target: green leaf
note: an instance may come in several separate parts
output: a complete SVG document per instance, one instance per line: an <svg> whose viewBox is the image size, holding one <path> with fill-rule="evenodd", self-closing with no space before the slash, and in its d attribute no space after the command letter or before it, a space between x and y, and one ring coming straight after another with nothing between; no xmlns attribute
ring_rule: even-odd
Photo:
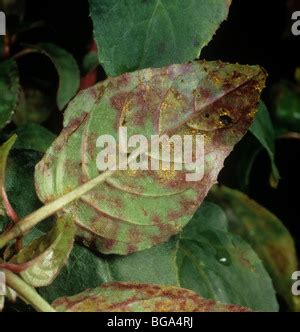
<svg viewBox="0 0 300 332"><path fill-rule="evenodd" d="M5 176L7 161L8 156L10 151L12 147L15 143L17 139L17 137L18 136L14 135L0 147L0 186L1 190L5 188Z"/></svg>
<svg viewBox="0 0 300 332"><path fill-rule="evenodd" d="M148 250L141 251L127 256L120 256L112 255L108 256L96 255L88 249L77 244L75 244L70 256L67 264L56 279L50 286L39 289L40 294L50 302L62 296L70 296L83 291L88 288L94 288L104 283L114 281L131 281L180 286L179 280L177 275L176 258L177 239L172 239L165 244L156 246Z"/></svg>
<svg viewBox="0 0 300 332"><path fill-rule="evenodd" d="M90 290L69 298L65 297L57 300L53 303L54 308L59 311L78 312L169 312L245 312L250 310L242 307L231 305L227 305L203 299L193 292L180 288L146 284L114 283L109 283L100 287Z"/></svg>
<svg viewBox="0 0 300 332"><path fill-rule="evenodd" d="M37 166L35 176L37 192L42 202L46 203L62 196L73 190L79 191L83 184L92 179L94 188L83 194L77 195L79 200L62 208L62 213L72 214L77 226L77 234L85 239L86 243L97 248L100 252L123 254L145 249L168 240L173 235L178 234L191 218L211 187L217 180L218 173L222 169L224 160L247 131L253 118L260 91L264 87L265 73L260 67L235 65L218 62L195 62L182 65L174 65L161 69L147 69L115 78L111 78L79 94L72 102L65 113L64 129ZM110 135L118 141L119 128L125 124L128 130L128 137L138 134L145 136L149 143L151 135L177 134L182 137L187 134L192 135L205 134L204 176L199 182L187 181L186 176L189 172L183 164L183 170L134 171L130 170L115 172L104 181L96 165L97 156L100 151L96 146L96 140L101 134ZM147 158L150 160L154 157L148 154ZM98 184L99 179L104 182Z"/></svg>
<svg viewBox="0 0 300 332"><path fill-rule="evenodd" d="M34 183L34 169L36 164L41 158L41 154L35 151L29 150L11 150L7 162L5 180L6 193L13 208L17 213L20 218L24 217L39 208L41 204L36 194ZM48 231L48 220L45 220L35 228L32 232L25 236L24 243L27 243L33 239L42 235L44 231ZM9 219L5 216L0 216L0 232L9 223Z"/></svg>
<svg viewBox="0 0 300 332"><path fill-rule="evenodd" d="M45 122L49 117L52 111L56 109L55 97L52 96L46 88L42 89L42 88L29 87L21 90L19 101L18 105L15 111L13 118L13 122L18 126L22 126L28 124L35 123L39 124Z"/></svg>
<svg viewBox="0 0 300 332"><path fill-rule="evenodd" d="M211 202L198 211L181 234L177 256L177 263L181 287L188 288L196 292L206 298L214 299L226 303L233 303L243 305L257 311L278 311L278 306L272 282L260 260L250 246L239 237L228 232L226 216L220 208L211 206Z"/></svg>
<svg viewBox="0 0 300 332"><path fill-rule="evenodd" d="M5 216L6 214L10 215L9 210L15 215L14 211L12 209L6 194L5 177L7 165L7 161L9 153L12 147L15 143L17 139L17 135L14 135L0 147L0 215L1 215Z"/></svg>
<svg viewBox="0 0 300 332"><path fill-rule="evenodd" d="M258 140L266 150L271 160L272 174L270 178L270 183L272 187L276 188L280 179L280 175L277 167L275 163L275 133L270 115L264 103L262 101L259 106L259 110L253 123L250 129L251 132Z"/></svg>
<svg viewBox="0 0 300 332"><path fill-rule="evenodd" d="M183 63L198 58L203 47L207 45L220 25L227 17L231 0L215 0L211 1L203 0L185 0L183 5L182 0L152 0L148 1L138 0L127 0L123 1L115 0L90 0L90 11L94 26L94 35L99 51L99 60L109 76L115 76L140 69L151 67L161 67L175 63Z"/></svg>
<svg viewBox="0 0 300 332"><path fill-rule="evenodd" d="M67 265L51 286L39 289L39 292L50 302L61 296L71 296L83 291L88 288L95 288L103 283L115 281L124 282L134 282L170 285L188 288L209 299L246 306L254 310L271 311L276 311L278 307L271 281L262 264L250 246L237 236L228 233L226 215L219 207L211 203L204 203L180 236L173 238L166 243L152 248L123 257L117 256L97 256L87 249L76 245L71 254ZM228 261L224 262L225 257Z"/></svg>
<svg viewBox="0 0 300 332"><path fill-rule="evenodd" d="M281 134L290 131L300 133L300 92L299 88L290 83L286 81L282 81L276 85L272 89L272 95L271 93L273 109L272 109L275 123L276 123L278 133Z"/></svg>
<svg viewBox="0 0 300 332"><path fill-rule="evenodd" d="M14 147L16 149L26 149L38 151L44 153L50 146L53 142L55 138L54 134L43 127L37 124L28 124L28 125L20 127L15 132L18 136L18 140Z"/></svg>
<svg viewBox="0 0 300 332"><path fill-rule="evenodd" d="M18 102L19 92L19 83L18 70L16 62L12 60L11 60L0 63L0 92L1 90L0 99L0 129L2 129L8 123L9 123L11 119Z"/></svg>
<svg viewBox="0 0 300 332"><path fill-rule="evenodd" d="M49 43L41 43L39 44L30 46L30 50L33 52L38 52L46 56L51 60L55 67L57 71L59 78L59 85L57 95L57 105L61 111L75 95L78 90L80 83L80 74L78 66L75 59L70 53L63 49L53 44Z"/></svg>
<svg viewBox="0 0 300 332"><path fill-rule="evenodd" d="M97 52L96 51L92 51L88 53L87 53L83 59L82 66L82 70L83 74L86 74L93 70L99 65L99 61Z"/></svg>
<svg viewBox="0 0 300 332"><path fill-rule="evenodd" d="M222 206L228 216L230 231L241 236L246 241L250 244L262 260L272 279L275 287L279 294L284 298L291 308L295 308L297 302L291 291L292 282L291 277L293 272L297 270L297 260L294 242L289 232L277 217L241 192L223 186L221 187L214 187L212 194L212 199Z"/></svg>
<svg viewBox="0 0 300 332"><path fill-rule="evenodd" d="M69 218L59 218L52 230L47 234L35 240L18 252L9 262L6 267L8 269L19 272L22 277L26 282L34 287L41 287L51 284L61 269L65 264L72 249L75 233L75 229L73 221Z"/></svg>

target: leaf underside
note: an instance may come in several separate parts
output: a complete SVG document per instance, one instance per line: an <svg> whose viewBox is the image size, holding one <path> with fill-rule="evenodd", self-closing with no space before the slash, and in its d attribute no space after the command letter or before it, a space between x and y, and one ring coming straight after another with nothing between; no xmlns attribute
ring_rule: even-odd
<svg viewBox="0 0 300 332"><path fill-rule="evenodd" d="M216 183L218 174L222 168L224 160L247 131L253 120L261 91L264 86L266 75L260 67L235 65L218 62L195 62L181 65L174 65L161 69L147 69L109 79L79 94L71 103L66 111L63 130L36 168L35 179L37 191L40 198L45 204L67 193L99 175L96 165L97 152L96 141L100 135L112 135L118 141L118 130L120 126L126 126L128 130L128 137L139 133L149 138L153 135L204 135L205 139L204 177L200 182L186 182L187 171L164 170L156 171L117 171L105 181L73 203L63 208L62 213L70 214L77 224L77 235L84 239L84 243L104 253L126 254L147 248L166 241L171 236L180 232L190 219L207 194L211 186Z"/></svg>

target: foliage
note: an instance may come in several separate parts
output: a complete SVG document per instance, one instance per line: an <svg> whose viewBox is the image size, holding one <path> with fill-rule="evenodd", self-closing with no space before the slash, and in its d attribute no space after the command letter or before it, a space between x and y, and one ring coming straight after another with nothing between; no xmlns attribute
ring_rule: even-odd
<svg viewBox="0 0 300 332"><path fill-rule="evenodd" d="M0 124L1 136L0 161L0 269L6 274L9 299L15 290L21 300L40 311L279 311L277 295L285 302L283 309L294 311L300 310L298 298L291 294L291 276L298 266L294 240L285 225L275 215L240 191L215 185L223 177L218 175L223 169L237 177L241 190L247 191L252 167L261 151L265 150L271 162L270 184L274 191L280 187L280 169L277 164L276 138L299 138L299 86L284 81L271 88L272 103L265 104L261 99L261 92L265 88L266 72L261 66L232 64L220 61L202 60L202 52L229 13L231 0L198 1L136 0L89 0L90 13L93 24L94 42L87 40L85 53L81 58L51 41L36 40L23 43L24 31L35 29L39 24L24 21L25 0L10 13L18 18L6 37L0 36ZM118 138L119 129L126 126L128 136L143 134L147 139L154 135L188 135L204 135L205 154L199 165L205 169L202 181L185 181L190 169L162 169L163 160L152 151L142 151L149 162L155 159L160 163L159 171L137 170L118 170L99 172L96 166L97 153L96 138L104 134ZM25 71L27 60L31 65L37 61L45 70L44 77ZM225 164L235 153L237 157L236 172ZM99 71L103 69L108 77L98 82ZM17 304L4 304L13 310ZM51 132L54 123L58 136ZM0 310L5 301L0 295ZM129 158L129 163L140 162ZM21 310L28 311L28 307L24 305ZM242 152L237 154L236 144Z"/></svg>

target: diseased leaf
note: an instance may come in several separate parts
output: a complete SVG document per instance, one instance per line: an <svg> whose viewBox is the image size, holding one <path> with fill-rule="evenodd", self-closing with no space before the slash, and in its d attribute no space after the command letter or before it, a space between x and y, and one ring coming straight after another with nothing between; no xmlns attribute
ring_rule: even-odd
<svg viewBox="0 0 300 332"><path fill-rule="evenodd" d="M225 213L217 205L210 203L204 203L197 212L193 219L179 236L173 238L166 243L152 248L122 257L113 255L107 256L97 256L85 248L76 245L70 256L69 262L52 285L38 290L50 303L59 297L74 295L88 288L94 288L104 283L113 281L126 282L134 282L169 285L188 288L209 299L242 305L258 311L277 311L278 307L272 283L262 264L250 246L241 239L227 231L227 222Z"/></svg>
<svg viewBox="0 0 300 332"><path fill-rule="evenodd" d="M49 43L42 43L30 46L30 49L34 52L38 52L48 57L53 63L57 71L59 78L59 85L57 95L57 104L60 110L62 110L74 96L78 90L80 82L80 74L78 66L75 60L71 54L65 50L53 44Z"/></svg>
<svg viewBox="0 0 300 332"><path fill-rule="evenodd" d="M140 69L151 67L162 67L175 63L183 63L198 58L203 47L207 45L220 25L227 17L231 0L216 0L212 1L202 0L185 0L183 5L182 0L152 0L148 1L138 0L127 0L123 1L115 0L90 0L90 11L94 26L94 34L99 52L99 60L109 76L115 76Z"/></svg>
<svg viewBox="0 0 300 332"><path fill-rule="evenodd" d="M0 92L1 90L0 99L0 130L10 121L14 111L17 105L19 93L19 83L18 70L16 62L12 60L10 60L0 63Z"/></svg>
<svg viewBox="0 0 300 332"><path fill-rule="evenodd" d="M18 140L14 147L16 149L22 149L33 150L38 151L44 153L51 145L55 138L54 134L45 128L37 124L28 124L28 125L20 127L15 131L18 136Z"/></svg>
<svg viewBox="0 0 300 332"><path fill-rule="evenodd" d="M112 135L118 142L118 128L126 125L129 137L135 134L143 134L150 142L150 136L166 134L191 135L205 135L204 178L200 181L192 182L186 181L187 170L131 171L117 171L104 182L80 197L77 201L63 208L63 213L72 215L77 225L77 234L103 253L125 254L144 249L163 242L179 232L191 218L211 187L216 181L224 160L248 129L255 114L260 92L264 86L265 74L261 67L232 65L219 62L196 62L183 65L174 65L161 69L149 69L109 79L79 94L71 103L65 114L64 129L36 168L35 178L38 195L45 204L77 188L90 179L96 178L99 174L96 163L97 156L96 139L101 135Z"/></svg>
<svg viewBox="0 0 300 332"><path fill-rule="evenodd" d="M277 167L275 163L275 133L270 115L264 103L262 101L259 106L259 110L253 123L250 129L251 132L258 140L266 150L270 158L271 162L272 170L272 174L270 180L271 186L276 188L280 179L280 175Z"/></svg>
<svg viewBox="0 0 300 332"><path fill-rule="evenodd" d="M277 217L241 192L223 186L221 187L214 187L211 198L223 207L228 217L230 230L234 233L238 234L252 246L262 260L265 266L272 278L275 287L278 292L292 308L296 305L296 297L293 297L291 290L292 283L291 276L293 272L297 270L297 260L294 242L289 232Z"/></svg>
<svg viewBox="0 0 300 332"><path fill-rule="evenodd" d="M26 282L34 287L40 287L50 285L66 262L73 246L75 231L74 222L69 218L59 218L52 230L47 234L35 240L24 248L7 263L4 264L4 267L14 272L18 272Z"/></svg>
<svg viewBox="0 0 300 332"><path fill-rule="evenodd" d="M53 304L54 308L59 311L78 312L170 312L246 312L251 310L235 305L226 305L212 301L203 299L195 293L185 289L173 287L146 284L114 283L109 283L100 287L90 290L69 298L63 298L56 300Z"/></svg>

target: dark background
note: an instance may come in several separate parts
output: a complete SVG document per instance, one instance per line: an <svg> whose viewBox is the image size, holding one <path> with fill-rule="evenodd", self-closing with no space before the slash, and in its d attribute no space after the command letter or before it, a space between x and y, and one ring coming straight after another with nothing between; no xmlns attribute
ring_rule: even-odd
<svg viewBox="0 0 300 332"><path fill-rule="evenodd" d="M295 69L300 63L299 47L300 43L300 36L296 37L291 34L291 13L300 8L300 0L233 0L228 20L224 22L211 43L203 50L201 58L209 60L219 59L225 61L244 64L258 64L264 67L269 74L268 87L282 79L286 79L293 82ZM270 164L268 157L265 153L261 153L255 163L253 168L248 194L275 213L282 220L292 233L297 242L298 252L300 248L300 220L298 212L299 198L300 140L278 140L276 144L276 159L282 178L277 190L272 189L269 184ZM25 20L36 21L43 20L45 25L32 32L24 33L21 40L27 43L33 43L41 41L49 41L54 42L70 51L80 63L92 40L92 24L89 17L88 0L69 1L63 0L47 0L39 1L27 0ZM43 62L42 57L36 59L27 57L21 74L25 78L34 72L39 73L42 68L43 75L48 75L49 81L57 79L51 76L54 70L45 71L45 66L50 65ZM234 171L238 159L235 151L227 161L221 179L226 185L235 186ZM46 126L58 134L61 129L62 121L61 113L54 111ZM105 78L104 72L100 69L98 75L100 80ZM267 100L268 91L266 89L265 96Z"/></svg>

